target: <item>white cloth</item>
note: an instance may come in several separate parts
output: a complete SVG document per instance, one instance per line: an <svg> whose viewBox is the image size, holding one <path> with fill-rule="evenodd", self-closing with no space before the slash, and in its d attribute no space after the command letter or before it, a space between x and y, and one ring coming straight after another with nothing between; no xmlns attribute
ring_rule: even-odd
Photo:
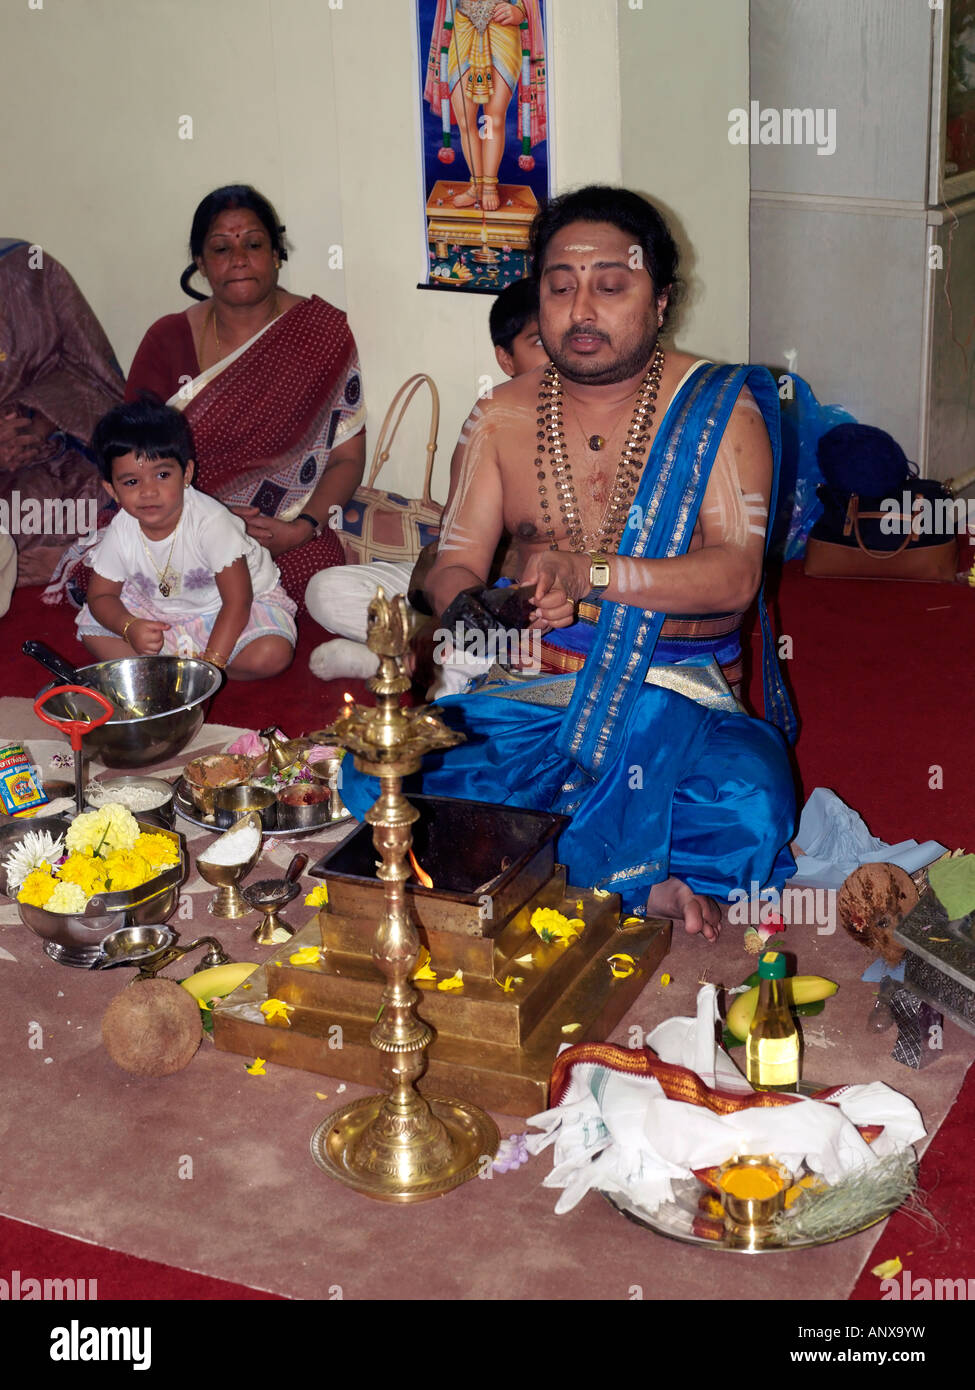
<svg viewBox="0 0 975 1390"><path fill-rule="evenodd" d="M130 586L150 597L154 608L175 618L216 613L223 604L214 576L242 556L246 560L255 600L269 595L279 583L279 572L267 549L247 534L243 521L218 500L189 487L183 495L183 508L176 534L155 542L144 536L136 518L121 510L112 520L100 542L90 552L87 561L101 577ZM159 593L159 575L167 570L168 597Z"/></svg>
<svg viewBox="0 0 975 1390"><path fill-rule="evenodd" d="M305 602L311 616L329 632L364 644L366 639L368 608L380 585L387 597L407 594L414 563L377 562L368 564L332 566L312 576L306 588Z"/></svg>
<svg viewBox="0 0 975 1390"><path fill-rule="evenodd" d="M363 565L336 566L313 575L306 588L305 603L313 618L328 631L361 644L365 653L368 608L380 585L387 596L408 593L414 563L376 562ZM464 652L452 652L437 665L437 675L426 696L429 701L465 691L471 680L489 670L493 661L473 657ZM347 648L331 651L336 643L327 643L315 649L310 660L310 670L323 679L368 675L378 669L377 658L366 669L366 656L354 653ZM410 612L418 622L421 616L410 608Z"/></svg>
<svg viewBox="0 0 975 1390"><path fill-rule="evenodd" d="M630 1076L596 1064L577 1065L561 1104L527 1121L544 1132L527 1138L530 1153L554 1145L553 1168L543 1185L564 1189L554 1209L560 1214L572 1209L592 1187L628 1198L650 1212L672 1198L672 1181L692 1177L692 1170L720 1164L738 1154L772 1153L795 1173L802 1162L829 1182L911 1144L926 1133L913 1102L881 1083L845 1087L824 1103L805 1098L786 1106L753 1108L722 1116L689 1102L668 1099L656 1078ZM707 985L699 991L697 1019L679 1018L663 1022L646 1040L663 1061L691 1067L703 1078L715 1077L721 1089L751 1090L726 1053L714 1043L715 987ZM866 1145L855 1125L882 1124L885 1132L873 1145Z"/></svg>

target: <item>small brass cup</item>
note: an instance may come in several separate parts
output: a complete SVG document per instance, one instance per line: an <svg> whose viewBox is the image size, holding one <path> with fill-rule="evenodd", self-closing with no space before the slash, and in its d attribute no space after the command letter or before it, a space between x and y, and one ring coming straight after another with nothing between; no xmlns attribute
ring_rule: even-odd
<svg viewBox="0 0 975 1390"><path fill-rule="evenodd" d="M228 864L209 863L203 856L197 856L196 867L205 881L218 889L209 907L209 912L216 917L234 919L247 915L252 910L241 897L238 885L253 869L261 853L263 845L259 835L257 848L247 861ZM236 823L240 825L246 822L253 824L260 833L261 827L260 817L254 812L249 812Z"/></svg>
<svg viewBox="0 0 975 1390"><path fill-rule="evenodd" d="M215 789L213 798L215 823L226 830L250 811L259 815L263 829L273 829L276 823L276 795L269 789L243 784Z"/></svg>
<svg viewBox="0 0 975 1390"><path fill-rule="evenodd" d="M777 1214L784 1210L786 1193L792 1181L792 1174L771 1155L745 1155L736 1157L721 1166L718 1175L718 1184L724 1215L724 1223L730 1244L739 1249L758 1250L768 1243L774 1232L773 1222ZM746 1197L735 1195L725 1187L725 1182L733 1182L735 1174L747 1175L748 1170L765 1169L774 1175L779 1184L775 1191L765 1196Z"/></svg>

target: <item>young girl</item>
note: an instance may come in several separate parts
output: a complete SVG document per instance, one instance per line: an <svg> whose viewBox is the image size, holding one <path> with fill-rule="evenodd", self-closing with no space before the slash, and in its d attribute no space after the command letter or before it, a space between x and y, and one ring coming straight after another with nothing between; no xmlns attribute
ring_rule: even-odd
<svg viewBox="0 0 975 1390"><path fill-rule="evenodd" d="M267 549L247 535L242 521L218 501L192 488L194 443L182 413L155 401L142 400L112 409L96 426L91 443L105 487L121 509L87 559L93 570L84 607L76 620L80 639L97 660L159 654L203 657L235 678L250 679L277 675L291 663L296 639L295 606L279 585L279 572Z"/></svg>

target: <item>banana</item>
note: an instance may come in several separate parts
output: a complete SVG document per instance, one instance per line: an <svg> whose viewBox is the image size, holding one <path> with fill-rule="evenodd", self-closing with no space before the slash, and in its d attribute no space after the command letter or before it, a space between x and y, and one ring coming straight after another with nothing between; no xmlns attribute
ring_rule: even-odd
<svg viewBox="0 0 975 1390"><path fill-rule="evenodd" d="M819 976L796 976L786 979L788 1002L796 1006L824 1000L834 994L838 987L836 983ZM726 1022L728 1030L743 1043L747 1038L749 1028L757 1007L760 987L755 986L736 997L728 1011Z"/></svg>
<svg viewBox="0 0 975 1390"><path fill-rule="evenodd" d="M257 964L232 962L192 975L179 983L201 1004L213 998L225 996L237 988L258 968Z"/></svg>

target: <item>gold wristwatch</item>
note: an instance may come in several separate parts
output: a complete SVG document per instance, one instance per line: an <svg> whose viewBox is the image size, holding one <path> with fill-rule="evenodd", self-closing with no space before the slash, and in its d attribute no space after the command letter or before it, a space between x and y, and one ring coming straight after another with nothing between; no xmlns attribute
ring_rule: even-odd
<svg viewBox="0 0 975 1390"><path fill-rule="evenodd" d="M589 579L591 591L604 589L610 584L610 568L607 556L599 553L589 552L589 557L591 562Z"/></svg>

